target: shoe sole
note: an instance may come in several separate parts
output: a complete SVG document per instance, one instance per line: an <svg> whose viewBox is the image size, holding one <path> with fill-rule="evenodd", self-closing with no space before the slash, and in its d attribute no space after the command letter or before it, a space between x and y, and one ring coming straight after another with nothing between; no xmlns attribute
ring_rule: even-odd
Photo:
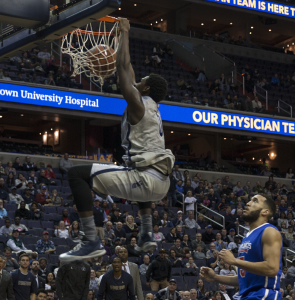
<svg viewBox="0 0 295 300"><path fill-rule="evenodd" d="M103 256L106 252L106 250L104 249L102 250L98 250L90 253L90 254L82 256L66 255L66 253L64 257L63 256L64 254L62 254L59 256L59 260L63 262L68 262L78 260L82 260L97 257Z"/></svg>
<svg viewBox="0 0 295 300"><path fill-rule="evenodd" d="M148 242L144 243L142 247L140 247L136 246L135 249L136 251L141 252L148 252L152 250L153 252L157 247L157 243L153 242Z"/></svg>

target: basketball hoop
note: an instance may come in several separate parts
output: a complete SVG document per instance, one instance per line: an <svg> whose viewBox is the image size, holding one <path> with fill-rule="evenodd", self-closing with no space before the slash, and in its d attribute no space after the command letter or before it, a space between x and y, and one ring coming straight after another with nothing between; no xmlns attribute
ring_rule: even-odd
<svg viewBox="0 0 295 300"><path fill-rule="evenodd" d="M73 66L74 70L72 76L79 75L83 73L88 77L92 78L95 82L99 82L102 86L104 79L115 73L116 69L116 54L118 49L119 39L119 19L107 16L96 21L100 21L98 32L93 32L91 24L86 25L85 30L76 29L63 36L62 40L61 49L62 53L69 55L73 62ZM71 45L74 41L76 45Z"/></svg>

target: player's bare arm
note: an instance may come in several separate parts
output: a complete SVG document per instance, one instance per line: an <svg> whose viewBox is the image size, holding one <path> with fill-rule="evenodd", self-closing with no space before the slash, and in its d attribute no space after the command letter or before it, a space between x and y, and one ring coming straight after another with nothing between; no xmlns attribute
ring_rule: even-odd
<svg viewBox="0 0 295 300"><path fill-rule="evenodd" d="M233 276L217 275L214 271L214 270L208 267L201 267L201 269L200 273L202 278L209 282L216 282L230 286L239 286L238 277L239 276Z"/></svg>
<svg viewBox="0 0 295 300"><path fill-rule="evenodd" d="M141 100L141 95L139 91L134 86L135 82L135 78L133 69L131 65L130 59L129 46L129 35L130 25L128 20L121 18L119 25L120 32L119 45L117 53L117 61L116 59L117 70L119 78L121 91L128 105L127 107L128 113L128 121L133 125L137 124L141 120L143 116L145 111L144 106Z"/></svg>
<svg viewBox="0 0 295 300"><path fill-rule="evenodd" d="M251 262L235 258L233 254L228 250L224 249L220 251L219 256L226 262L248 272L262 276L275 277L279 271L281 252L282 241L280 233L275 228L269 227L265 229L262 237L263 253L263 257L264 261L260 262Z"/></svg>

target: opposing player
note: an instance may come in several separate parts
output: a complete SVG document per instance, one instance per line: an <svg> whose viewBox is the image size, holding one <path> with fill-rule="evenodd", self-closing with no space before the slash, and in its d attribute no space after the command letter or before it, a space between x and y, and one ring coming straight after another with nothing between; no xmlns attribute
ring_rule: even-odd
<svg viewBox="0 0 295 300"><path fill-rule="evenodd" d="M201 267L201 276L208 281L214 281L231 286L239 286L239 295L234 297L234 299L245 300L278 300L283 298L280 292L280 283L282 260L282 239L280 234L276 227L268 223L269 220L273 215L276 209L275 204L271 197L263 194L260 194L253 197L246 206L243 213L243 219L250 224L250 230L244 238L239 248L239 255L237 259L229 250L221 250L219 256L227 263L238 267L238 276L234 276L230 277L226 276L216 275L212 269L205 267Z"/></svg>
<svg viewBox="0 0 295 300"><path fill-rule="evenodd" d="M130 62L129 45L129 35L130 25L128 19L120 19L119 27L120 31L119 47L117 53L117 70L119 77L121 91L127 103L127 107L122 118L121 131L122 145L125 150L124 161L126 167L98 164L75 166L68 171L69 182L78 211L86 238L89 242L82 242L69 252L60 255L60 259L64 262L73 260L89 258L103 255L105 250L96 232L93 216L93 202L91 194L91 189L102 194L109 195L138 202L141 218L141 231L138 243L137 250L146 252L155 249L157 245L153 240L151 201L157 201L163 198L167 193L170 183L168 175L171 171L174 163L174 156L170 150L165 149L165 143L162 122L157 103L165 98L167 91L167 81L159 75L152 74L142 79L140 83L135 84L135 76Z"/></svg>

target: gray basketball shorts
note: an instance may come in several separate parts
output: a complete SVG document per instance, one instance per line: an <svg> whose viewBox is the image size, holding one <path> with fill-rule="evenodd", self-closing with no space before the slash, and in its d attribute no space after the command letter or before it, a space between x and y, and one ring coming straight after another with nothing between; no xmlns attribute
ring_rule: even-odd
<svg viewBox="0 0 295 300"><path fill-rule="evenodd" d="M133 201L143 202L146 201L158 201L164 198L170 186L170 181L169 177L162 174L151 168L147 168L142 171L125 167L103 164L93 164L91 172L92 183L92 187L94 191L104 194Z"/></svg>

